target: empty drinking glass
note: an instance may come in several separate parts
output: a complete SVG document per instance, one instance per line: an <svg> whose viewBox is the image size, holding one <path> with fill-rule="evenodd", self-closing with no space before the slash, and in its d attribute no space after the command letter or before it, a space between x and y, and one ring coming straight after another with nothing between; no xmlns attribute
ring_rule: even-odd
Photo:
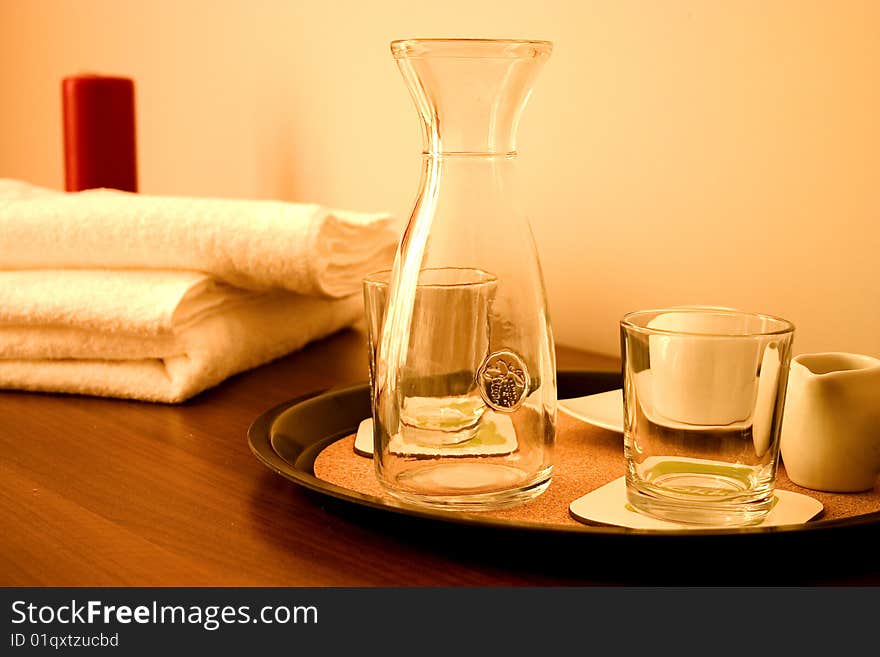
<svg viewBox="0 0 880 657"><path fill-rule="evenodd" d="M716 308L675 308L640 311L626 315L621 322L624 381L624 425L628 499L636 509L666 520L709 525L742 525L759 523L773 506L783 408L794 328L788 321L770 316Z"/></svg>

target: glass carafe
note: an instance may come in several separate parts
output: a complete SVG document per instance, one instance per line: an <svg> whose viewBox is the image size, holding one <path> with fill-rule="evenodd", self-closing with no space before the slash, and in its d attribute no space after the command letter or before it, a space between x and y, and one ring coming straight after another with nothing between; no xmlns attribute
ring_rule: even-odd
<svg viewBox="0 0 880 657"><path fill-rule="evenodd" d="M388 298L373 373L374 454L378 480L391 495L408 502L440 508L481 510L503 507L529 500L543 492L550 483L556 420L555 354L541 270L528 221L518 204L516 129L538 73L553 47L546 41L450 39L419 39L392 42L391 49L417 107L423 126L424 150L420 192L397 253L388 288Z"/></svg>

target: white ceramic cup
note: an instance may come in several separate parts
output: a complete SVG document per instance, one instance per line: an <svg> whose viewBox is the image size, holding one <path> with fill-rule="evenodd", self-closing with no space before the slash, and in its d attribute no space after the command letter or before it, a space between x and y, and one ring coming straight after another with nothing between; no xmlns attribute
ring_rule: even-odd
<svg viewBox="0 0 880 657"><path fill-rule="evenodd" d="M706 309L703 313L690 310L664 312L653 319L647 325L650 330L664 332L650 335L650 380L653 411L662 418L681 424L722 426L748 421L755 406L758 382L757 373L763 354L762 344L758 340L736 339L738 335L754 332L747 324L754 321L752 317L723 310Z"/></svg>

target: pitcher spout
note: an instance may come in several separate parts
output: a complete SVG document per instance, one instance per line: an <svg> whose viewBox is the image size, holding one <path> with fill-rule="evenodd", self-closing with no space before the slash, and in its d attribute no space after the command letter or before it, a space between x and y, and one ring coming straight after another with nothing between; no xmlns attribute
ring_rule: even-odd
<svg viewBox="0 0 880 657"><path fill-rule="evenodd" d="M840 352L829 352L825 353L805 354L793 358L792 365L802 368L802 374L808 378L822 377L826 379L845 378L853 378L876 375L880 375L880 359L865 355Z"/></svg>

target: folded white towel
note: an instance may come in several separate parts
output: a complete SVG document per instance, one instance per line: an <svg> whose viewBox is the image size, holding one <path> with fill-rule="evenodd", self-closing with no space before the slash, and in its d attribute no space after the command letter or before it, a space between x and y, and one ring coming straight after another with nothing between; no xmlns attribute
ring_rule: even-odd
<svg viewBox="0 0 880 657"><path fill-rule="evenodd" d="M251 289L281 288L301 294L340 297L358 292L363 275L390 265L398 237L389 215L329 210L320 206L265 200L240 200L151 196L108 190L92 190L76 193L60 193L8 179L0 181L0 269L44 269L93 268L194 270L204 272L237 287Z"/></svg>
<svg viewBox="0 0 880 657"><path fill-rule="evenodd" d="M214 282L211 278L194 272L133 271L46 271L0 272L0 388L89 394L165 402L180 402L236 373L272 360L351 324L363 311L359 295L338 299L307 297L283 292L247 293Z"/></svg>

